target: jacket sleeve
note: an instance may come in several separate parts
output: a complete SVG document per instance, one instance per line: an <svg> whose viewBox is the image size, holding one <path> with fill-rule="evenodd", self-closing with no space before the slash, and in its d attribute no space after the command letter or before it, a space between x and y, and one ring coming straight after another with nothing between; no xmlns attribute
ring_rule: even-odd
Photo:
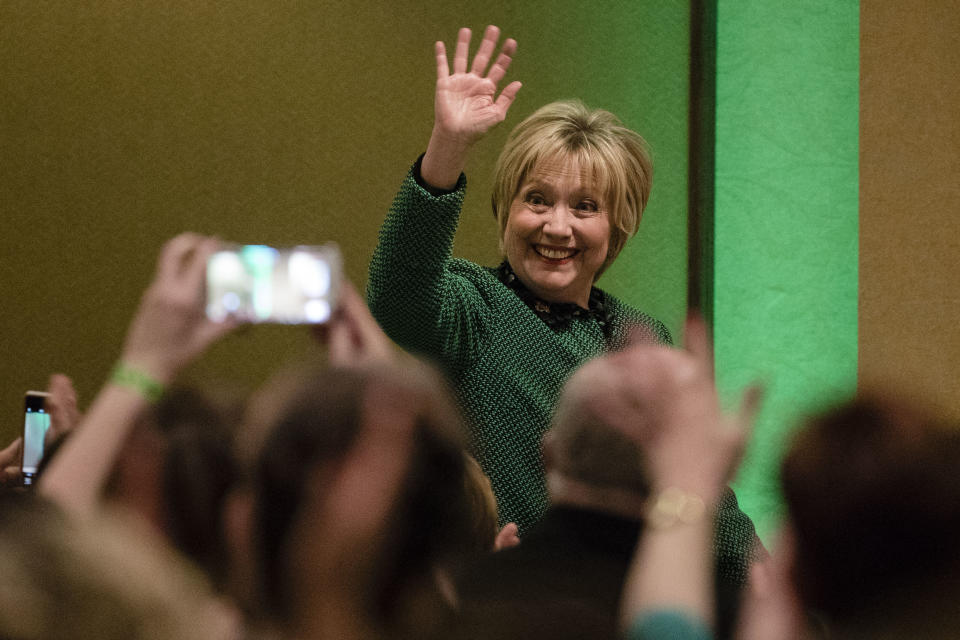
<svg viewBox="0 0 960 640"><path fill-rule="evenodd" d="M453 192L434 196L414 178L419 166L415 164L404 181L380 230L378 243L370 264L367 297L371 311L389 337L405 349L432 357L448 368L460 367L474 357L480 340L480 330L490 312L475 284L468 278L451 270L453 241L465 192L466 178L462 174Z"/></svg>

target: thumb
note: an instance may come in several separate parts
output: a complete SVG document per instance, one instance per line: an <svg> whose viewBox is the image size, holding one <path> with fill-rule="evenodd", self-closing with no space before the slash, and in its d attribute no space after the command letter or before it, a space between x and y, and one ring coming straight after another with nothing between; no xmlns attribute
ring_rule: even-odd
<svg viewBox="0 0 960 640"><path fill-rule="evenodd" d="M19 465L20 451L22 442L22 438L18 437L5 448L0 451L0 469L8 466Z"/></svg>
<svg viewBox="0 0 960 640"><path fill-rule="evenodd" d="M513 547L518 546L521 541L518 534L518 527L516 523L510 522L505 525L497 534L494 541L494 550L499 551Z"/></svg>

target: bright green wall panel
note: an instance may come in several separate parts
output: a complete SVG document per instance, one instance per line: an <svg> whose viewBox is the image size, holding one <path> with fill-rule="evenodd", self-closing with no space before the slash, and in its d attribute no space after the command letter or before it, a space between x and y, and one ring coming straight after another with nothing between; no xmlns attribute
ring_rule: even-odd
<svg viewBox="0 0 960 640"><path fill-rule="evenodd" d="M714 328L718 381L726 399L753 380L767 383L765 404L736 487L744 510L754 518L765 537L775 525L780 508L777 485L778 464L786 436L801 416L855 392L857 357L859 4L852 0L815 0L787 3L754 0L720 0L718 5L717 48Z"/></svg>

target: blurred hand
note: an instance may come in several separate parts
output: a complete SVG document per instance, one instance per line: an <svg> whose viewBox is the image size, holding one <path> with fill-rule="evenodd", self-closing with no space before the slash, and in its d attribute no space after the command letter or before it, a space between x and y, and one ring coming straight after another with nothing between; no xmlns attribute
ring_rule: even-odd
<svg viewBox="0 0 960 640"><path fill-rule="evenodd" d="M392 344L371 314L364 300L349 282L344 281L342 285L337 303L337 309L329 323L314 327L314 334L320 342L327 345L330 365L344 367L363 366L380 362L390 362L395 359Z"/></svg>
<svg viewBox="0 0 960 640"><path fill-rule="evenodd" d="M504 77L517 47L516 41L510 38L505 41L493 65L487 70L501 31L495 26L491 25L486 28L484 37L468 71L467 65L471 31L467 28L460 29L453 61L453 74L450 73L445 46L441 40L436 43L437 78L435 101L435 133L447 140L465 146L473 144L491 128L504 120L507 112L521 86L520 82L511 82L496 96L498 85Z"/></svg>
<svg viewBox="0 0 960 640"><path fill-rule="evenodd" d="M204 308L204 285L207 260L218 247L218 240L186 232L165 243L160 255L154 280L146 291L128 332L122 357L122 361L148 374L164 384L169 383L180 370L198 356L211 344L236 326L236 321L214 323L206 318Z"/></svg>
<svg viewBox="0 0 960 640"><path fill-rule="evenodd" d="M654 434L648 453L651 469L660 487L676 486L702 492L704 498L714 498L710 490L719 492L730 480L743 454L749 430L758 407L761 393L758 387L752 387L745 392L738 413L728 416L721 409L714 378L713 355L704 321L697 316L687 320L685 329L686 349L659 353L651 357L651 365L658 368L659 378L654 385L663 401L656 407L663 426Z"/></svg>
<svg viewBox="0 0 960 640"><path fill-rule="evenodd" d="M46 409L50 416L50 426L45 437L45 443L48 445L75 427L79 422L81 417L78 409L77 396L71 379L63 374L53 374L50 378L47 389L50 395L45 402Z"/></svg>
<svg viewBox="0 0 960 640"><path fill-rule="evenodd" d="M791 566L794 544L790 530L780 530L772 556L761 562L755 562L750 566L748 584L743 597L736 636L742 640L766 640L772 638L780 640L800 640L803 636L805 618L802 606L794 589Z"/></svg>
<svg viewBox="0 0 960 640"><path fill-rule="evenodd" d="M0 453L0 487L6 488L7 487L19 486L21 482L21 452L22 438L18 437L4 449Z"/></svg>
<svg viewBox="0 0 960 640"><path fill-rule="evenodd" d="M727 416L722 412L713 376L713 358L704 321L691 317L686 326L687 345L684 350L646 344L635 345L609 357L611 362L622 370L617 380L624 390L614 395L603 409L630 436L642 443L654 490L675 487L695 493L708 502L715 502L730 479L743 453L748 431L759 403L760 395L758 387L747 391L738 414Z"/></svg>
<svg viewBox="0 0 960 640"><path fill-rule="evenodd" d="M510 522L505 525L498 533L495 539L494 546L494 551L499 551L518 546L521 542L518 532L518 527L516 523Z"/></svg>

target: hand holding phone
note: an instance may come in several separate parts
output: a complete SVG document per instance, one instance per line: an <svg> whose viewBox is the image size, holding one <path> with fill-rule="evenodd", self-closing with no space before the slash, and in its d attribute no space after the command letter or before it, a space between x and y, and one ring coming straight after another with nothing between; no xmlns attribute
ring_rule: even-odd
<svg viewBox="0 0 960 640"><path fill-rule="evenodd" d="M184 233L170 240L164 245L157 263L156 275L144 294L128 330L120 361L162 385L169 384L178 372L201 354L215 341L230 331L237 323L228 321L220 323L211 322L204 313L204 284L206 267L209 259L221 246L217 239L192 233Z"/></svg>
<svg viewBox="0 0 960 640"><path fill-rule="evenodd" d="M4 488L18 486L22 485L21 463L22 461L22 436L18 436L14 441L9 444L6 448L0 451L0 488Z"/></svg>
<svg viewBox="0 0 960 640"><path fill-rule="evenodd" d="M47 431L50 427L50 415L46 411L46 399L51 395L47 392L29 391L25 393L25 411L22 444L21 468L24 486L32 485L41 459L44 452L44 444Z"/></svg>

